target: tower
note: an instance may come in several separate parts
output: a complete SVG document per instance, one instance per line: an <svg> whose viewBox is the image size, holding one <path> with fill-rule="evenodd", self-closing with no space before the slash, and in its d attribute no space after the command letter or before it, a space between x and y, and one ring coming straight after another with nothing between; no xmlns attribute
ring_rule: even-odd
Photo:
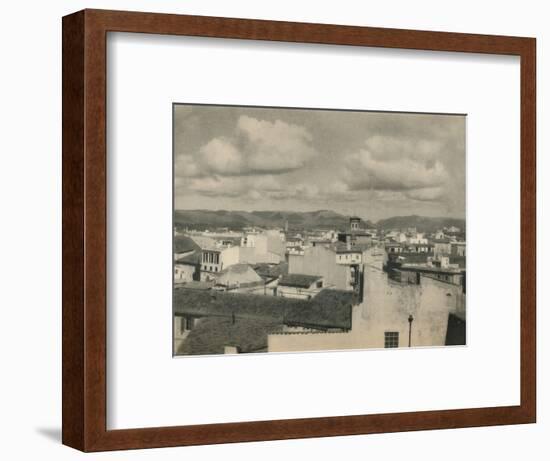
<svg viewBox="0 0 550 461"><path fill-rule="evenodd" d="M356 216L352 216L351 218L350 216L350 228L353 233L353 231L357 231L361 228L360 227L361 218L360 218Z"/></svg>

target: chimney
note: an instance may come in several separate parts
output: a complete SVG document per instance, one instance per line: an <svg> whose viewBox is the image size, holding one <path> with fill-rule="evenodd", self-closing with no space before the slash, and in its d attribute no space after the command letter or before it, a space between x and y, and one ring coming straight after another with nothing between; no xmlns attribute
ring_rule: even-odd
<svg viewBox="0 0 550 461"><path fill-rule="evenodd" d="M224 345L224 354L236 354L240 353L239 347L235 346L226 345L225 347Z"/></svg>

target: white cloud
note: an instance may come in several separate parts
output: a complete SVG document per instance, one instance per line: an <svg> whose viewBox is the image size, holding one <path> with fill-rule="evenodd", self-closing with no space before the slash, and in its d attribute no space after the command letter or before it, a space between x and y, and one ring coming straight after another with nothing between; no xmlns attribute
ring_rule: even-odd
<svg viewBox="0 0 550 461"><path fill-rule="evenodd" d="M274 122L266 121L243 115L239 117L232 135L227 137L215 137L201 147L195 156L189 155L179 155L177 159L176 174L181 177L222 176L238 176L276 174L282 174L302 168L308 161L317 155L316 150L312 147L312 135L303 127L278 120Z"/></svg>
<svg viewBox="0 0 550 461"><path fill-rule="evenodd" d="M440 157L443 146L442 142L437 140L417 139L412 139L405 137L400 137L375 135L368 138L365 143L367 149L376 159L387 160L397 160L405 158L417 161L427 161L434 160Z"/></svg>
<svg viewBox="0 0 550 461"><path fill-rule="evenodd" d="M406 137L381 136L377 135L367 139L364 148L345 157L342 180L347 186L349 190L357 192L368 191L375 193L375 198L382 201L411 200L429 202L439 201L446 198L446 192L450 179L450 175L441 159L441 152L443 145L438 141L418 139L412 140Z"/></svg>
<svg viewBox="0 0 550 461"><path fill-rule="evenodd" d="M363 150L351 155L346 158L344 179L351 190L410 190L441 186L448 181L449 176L443 164L439 161L427 162L422 162L409 158L379 160L369 150Z"/></svg>
<svg viewBox="0 0 550 461"><path fill-rule="evenodd" d="M247 146L248 150L247 165L250 170L256 172L284 172L301 168L317 153L311 145L312 135L303 127L278 120L271 122L243 115L238 119L237 129L248 142Z"/></svg>
<svg viewBox="0 0 550 461"><path fill-rule="evenodd" d="M224 175L235 175L241 173L245 163L242 153L234 146L230 140L219 138L214 138L200 149L201 161L208 167L209 172Z"/></svg>

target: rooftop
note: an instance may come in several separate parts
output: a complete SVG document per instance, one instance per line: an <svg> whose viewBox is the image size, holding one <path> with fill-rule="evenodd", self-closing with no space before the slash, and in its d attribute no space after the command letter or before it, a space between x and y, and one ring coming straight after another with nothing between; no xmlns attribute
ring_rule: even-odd
<svg viewBox="0 0 550 461"><path fill-rule="evenodd" d="M303 238L295 237L290 237L285 239L287 240L285 241L290 242L302 242L303 240Z"/></svg>
<svg viewBox="0 0 550 461"><path fill-rule="evenodd" d="M303 274L286 274L282 276L279 282L280 286L294 287L303 288L308 288L314 283L322 278L322 276L309 275Z"/></svg>
<svg viewBox="0 0 550 461"><path fill-rule="evenodd" d="M346 235L359 236L363 236L372 237L372 234L363 229L359 229L357 230L347 230L343 232L339 232L340 235Z"/></svg>
<svg viewBox="0 0 550 461"><path fill-rule="evenodd" d="M303 306L299 309L292 309L287 312L285 318L286 325L296 325L316 328L338 328L351 329L351 316L352 306L358 303L358 298L356 293L349 291L342 291L338 290L324 289L310 301L305 301Z"/></svg>
<svg viewBox="0 0 550 461"><path fill-rule="evenodd" d="M231 318L234 313L238 318L255 319L285 323L323 328L351 328L351 306L357 303L356 295L352 292L327 289L323 290L311 300L301 300L282 297L235 293L217 292L188 289L186 285L174 291L174 315L190 315L200 317L220 317Z"/></svg>
<svg viewBox="0 0 550 461"><path fill-rule="evenodd" d="M209 290L214 286L214 282L189 281L187 282L183 282L179 283L180 287L191 290L198 290L205 291Z"/></svg>
<svg viewBox="0 0 550 461"><path fill-rule="evenodd" d="M242 318L236 314L234 324L232 318L222 317L211 317L200 320L197 325L189 334L176 353L188 355L223 354L225 346L237 346L240 352L245 353L259 352L267 350L267 338L269 334L282 330L283 326L280 321L272 320Z"/></svg>
<svg viewBox="0 0 550 461"><path fill-rule="evenodd" d="M184 253L192 251L200 251L200 246L192 239L186 235L176 235L173 242L174 248L174 253Z"/></svg>
<svg viewBox="0 0 550 461"><path fill-rule="evenodd" d="M288 263L284 262L274 265L275 264L260 263L253 266L254 270L262 277L273 278L277 278L282 275L288 274Z"/></svg>
<svg viewBox="0 0 550 461"><path fill-rule="evenodd" d="M244 263L238 263L227 267L220 272L220 274L225 274L229 273L236 274L246 274L251 268L252 267L248 264Z"/></svg>
<svg viewBox="0 0 550 461"><path fill-rule="evenodd" d="M220 251L220 249L216 244L216 240L210 237L199 235L193 235L191 237L195 244L199 246L201 250L214 251Z"/></svg>
<svg viewBox="0 0 550 461"><path fill-rule="evenodd" d="M200 264L201 258L201 253L200 249L191 252L175 260L175 264L191 264L193 265Z"/></svg>
<svg viewBox="0 0 550 461"><path fill-rule="evenodd" d="M459 274L462 272L460 268L454 268L450 267L444 268L439 267L414 264L403 264L399 269L403 271L410 270L422 272L430 272L448 274Z"/></svg>

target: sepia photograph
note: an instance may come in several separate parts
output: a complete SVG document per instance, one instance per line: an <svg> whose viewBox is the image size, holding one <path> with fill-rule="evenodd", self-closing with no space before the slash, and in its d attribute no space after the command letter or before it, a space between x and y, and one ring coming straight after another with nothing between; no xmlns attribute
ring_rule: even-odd
<svg viewBox="0 0 550 461"><path fill-rule="evenodd" d="M466 342L466 114L421 113L186 104L173 103L173 356L465 346Z"/></svg>

